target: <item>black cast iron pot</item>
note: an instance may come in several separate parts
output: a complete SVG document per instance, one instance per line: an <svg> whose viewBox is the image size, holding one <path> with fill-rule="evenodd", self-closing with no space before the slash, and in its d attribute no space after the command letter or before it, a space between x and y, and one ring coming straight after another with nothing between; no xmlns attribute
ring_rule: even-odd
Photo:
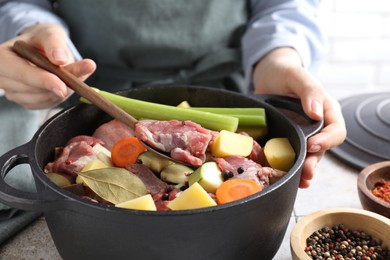
<svg viewBox="0 0 390 260"><path fill-rule="evenodd" d="M272 259L280 247L290 219L298 188L302 167L306 152L306 139L322 127L322 122L314 122L305 117L299 104L296 100L274 96L262 96L248 97L236 93L207 88L183 86L155 86L132 90L123 94L134 98L167 104L176 105L185 100L195 106L248 107L262 107L266 108L270 137L276 136L288 137L297 154L296 162L290 171L282 179L259 193L232 203L203 209L166 212L155 212L121 209L97 204L81 199L75 195L58 187L47 178L42 170L47 163L53 160L53 152L55 147L64 145L71 137L82 134L92 134L97 127L111 118L93 105L81 104L65 109L46 122L37 132L31 141L3 155L0 159L1 172L0 185L0 200L7 205L20 209L43 212L55 244L61 256L65 259L170 259L223 260L234 259ZM38 191L34 193L16 190L5 183L4 179L8 171L17 165L26 163L30 164ZM280 111L287 109L290 116Z"/></svg>

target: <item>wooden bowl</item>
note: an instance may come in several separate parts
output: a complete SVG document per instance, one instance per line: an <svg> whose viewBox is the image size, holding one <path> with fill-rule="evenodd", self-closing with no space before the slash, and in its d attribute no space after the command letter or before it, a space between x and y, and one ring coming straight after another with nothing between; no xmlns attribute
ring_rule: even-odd
<svg viewBox="0 0 390 260"><path fill-rule="evenodd" d="M361 209L336 208L334 209L329 209L317 211L300 219L293 229L290 236L290 246L293 260L309 260L311 259L304 250L306 246L306 239L314 232L326 226L332 227L333 225L343 224L350 229L363 231L382 241L382 246L385 247L390 248L390 219L369 211Z"/></svg>
<svg viewBox="0 0 390 260"><path fill-rule="evenodd" d="M358 193L362 207L367 210L380 214L390 219L390 203L387 202L379 198L372 194L372 190L375 186L376 183L382 180L386 181L390 181L390 161L385 161L383 162L375 163L365 168L359 173L357 187L358 185Z"/></svg>

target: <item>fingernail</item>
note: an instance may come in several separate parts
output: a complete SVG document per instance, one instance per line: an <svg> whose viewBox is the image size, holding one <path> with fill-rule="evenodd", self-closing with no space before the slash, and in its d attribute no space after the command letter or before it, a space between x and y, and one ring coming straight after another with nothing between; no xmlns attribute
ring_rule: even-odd
<svg viewBox="0 0 390 260"><path fill-rule="evenodd" d="M65 97L64 93L59 89L55 88L52 88L52 90L58 97L63 98Z"/></svg>
<svg viewBox="0 0 390 260"><path fill-rule="evenodd" d="M314 114L320 117L324 116L323 115L323 109L321 103L317 100L313 100L311 103L311 109Z"/></svg>
<svg viewBox="0 0 390 260"><path fill-rule="evenodd" d="M310 149L309 147L308 152L315 153L315 152L319 152L321 150L321 146L317 144L310 146Z"/></svg>
<svg viewBox="0 0 390 260"><path fill-rule="evenodd" d="M66 53L64 49L60 48L55 48L57 49L53 49L52 53L53 57L56 61L67 61L68 58Z"/></svg>

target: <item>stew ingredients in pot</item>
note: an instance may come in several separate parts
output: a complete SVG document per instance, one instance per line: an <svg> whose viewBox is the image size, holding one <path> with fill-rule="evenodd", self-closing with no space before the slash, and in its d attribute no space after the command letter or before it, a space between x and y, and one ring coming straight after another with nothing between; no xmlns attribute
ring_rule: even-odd
<svg viewBox="0 0 390 260"><path fill-rule="evenodd" d="M214 206L234 201L261 191L283 176L295 162L295 153L287 138L276 138L268 140L264 149L250 136L244 132L236 133L225 131L211 131L192 121L163 120L142 120L134 132L116 119L99 126L91 136L83 135L72 137L65 146L56 148L54 160L46 165L44 170L48 177L59 186L78 195L82 198L112 206L132 209L165 211L190 209ZM152 143L156 147L171 154L172 158L179 159L194 166L189 166L171 161L143 148L138 139Z"/></svg>

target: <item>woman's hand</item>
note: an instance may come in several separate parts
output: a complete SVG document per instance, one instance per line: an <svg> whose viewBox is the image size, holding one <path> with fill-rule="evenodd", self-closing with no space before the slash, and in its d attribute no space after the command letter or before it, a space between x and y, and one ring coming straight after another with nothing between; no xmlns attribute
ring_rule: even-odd
<svg viewBox="0 0 390 260"><path fill-rule="evenodd" d="M253 75L253 79L256 94L274 94L295 97L300 99L305 113L311 118L315 120L324 120L324 128L318 133L308 139L307 143L308 151L303 168L300 184L300 188L306 188L310 186L310 181L313 177L315 168L325 151L342 143L346 136L346 130L344 121L339 103L325 91L319 82L306 70L302 66L300 57L294 49L288 48L280 48L274 50L267 55L256 65Z"/></svg>
<svg viewBox="0 0 390 260"><path fill-rule="evenodd" d="M64 30L59 26L52 24L38 24L26 29L18 36L0 45L0 88L4 90L6 99L15 102L28 109L43 109L55 106L67 99L73 92L56 76L33 65L13 52L11 48L16 40L22 40L33 46L39 50L54 64L63 67L81 79L84 80L93 73L96 68L95 64L92 60L86 59L76 62L72 54L67 45L67 36Z"/></svg>

